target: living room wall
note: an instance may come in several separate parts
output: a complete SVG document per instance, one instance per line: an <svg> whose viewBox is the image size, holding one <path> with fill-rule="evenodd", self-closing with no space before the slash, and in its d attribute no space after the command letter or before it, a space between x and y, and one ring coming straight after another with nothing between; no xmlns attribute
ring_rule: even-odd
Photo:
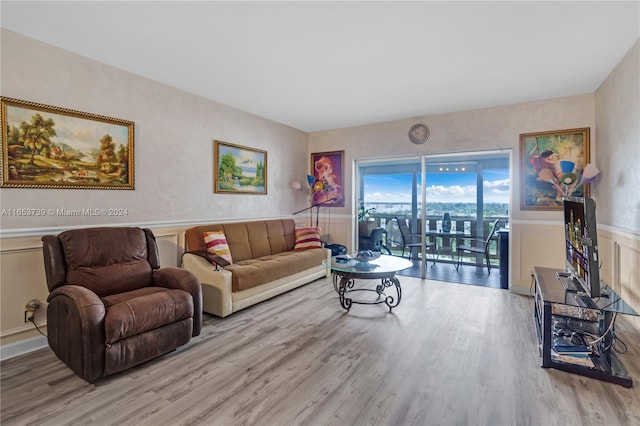
<svg viewBox="0 0 640 426"><path fill-rule="evenodd" d="M596 147L595 156L598 166L602 171L596 188L597 213L599 228L599 246L601 257L601 277L615 288L636 310L640 311L640 187L640 169L638 165L640 158L640 40L638 40L616 67L612 71L595 93L596 119L596 136L599 142Z"/></svg>
<svg viewBox="0 0 640 426"><path fill-rule="evenodd" d="M307 133L142 77L3 29L1 34L2 52L1 77L2 96L16 98L135 122L135 191L36 189L2 188L2 207L19 208L72 209L93 208L127 208L127 216L105 217L77 217L59 216L31 217L5 216L1 217L3 237L11 236L13 231L22 230L121 223L159 223L198 222L229 218L242 219L288 216L294 209L305 207L305 201L288 188L289 181L307 173ZM268 195L213 194L213 139L268 151Z"/></svg>
<svg viewBox="0 0 640 426"><path fill-rule="evenodd" d="M512 291L529 294L532 267L537 265L564 268L562 213L558 211L529 211L520 209L520 171L519 134L533 132L584 127L591 127L591 161L603 171L591 186L592 194L597 203L602 278L622 294L627 301L640 311L640 213L640 170L637 166L640 156L640 118L639 45L638 41L606 79L595 93L577 96L409 119L314 133L309 136L309 152L345 150L345 176L351 177L353 173L353 160L360 159L499 149L510 149L512 154L510 230L510 287ZM344 209L334 208L331 218L331 228L349 228L348 232L333 235L333 240L353 247L353 241L344 235L353 235L353 198L349 197ZM431 130L430 140L423 145L414 145L408 140L407 133L412 124L427 123ZM345 192L349 196L353 194L352 182L347 178Z"/></svg>
<svg viewBox="0 0 640 426"><path fill-rule="evenodd" d="M624 229L640 235L640 168L638 164L640 157L640 40L638 40L621 61L612 71L596 92L596 137L600 141L595 152L595 157L602 174L597 190L599 204L612 207L604 210L598 216L599 222Z"/></svg>
<svg viewBox="0 0 640 426"><path fill-rule="evenodd" d="M345 207L322 213L322 225L331 235L330 240L350 246L353 225L351 176L353 159L496 149L512 150L511 272L511 290L528 294L532 265L562 267L561 213L519 211L519 133L590 126L592 159L604 171L593 187L607 244L603 270L608 281L619 286L623 284L640 310L639 235L637 173L635 165L640 158L638 112L638 42L596 93L535 102L415 118L309 134L121 70L3 29L0 33L2 53L0 86L5 96L135 121L136 189L132 191L80 190L0 189L2 208L127 208L127 217L0 217L0 345L23 341L37 334L21 320L25 302L32 298L47 299L39 236L73 227L126 224L152 227L158 238L162 265L178 266L184 227L194 223L287 216L307 205L306 195L288 188L291 181L302 180L308 171L309 152L345 150ZM213 195L213 138L268 151L268 195ZM432 136L425 145L415 146L406 138L409 127L418 121L430 125ZM618 160L621 151L625 174L608 162ZM627 179L623 190L619 188L620 179ZM307 215L299 215L297 221L306 221Z"/></svg>
<svg viewBox="0 0 640 426"><path fill-rule="evenodd" d="M561 211L540 211L520 210L520 198L519 137L520 133L587 127L595 127L594 93L577 96L445 114L421 117L385 123L313 133L309 138L310 151L345 150L345 176L351 176L353 172L353 160L359 159L502 149L511 150L510 240L511 256L510 281L512 290L527 294L529 288L531 270L534 264L560 268L564 266L563 253L562 215ZM409 140L407 134L411 125L422 122L427 124L432 132L429 139L424 145L414 145ZM348 214L353 199L349 199L343 213ZM353 188L348 180L345 192L351 195ZM341 219L332 215L332 228ZM598 142L592 139L592 146Z"/></svg>
<svg viewBox="0 0 640 426"><path fill-rule="evenodd" d="M0 219L0 344L23 340L37 335L30 324L23 324L24 304L33 297L45 301L48 294L44 278L40 236L75 227L124 224L151 227L158 238L162 266L179 266L184 229L191 224L221 221L290 217L291 213L306 206L306 196L289 188L289 182L306 175L308 168L307 133L224 105L61 49L2 28L0 38L2 55L0 84L2 96L128 120L135 122L135 190L94 190L1 188L1 208L75 209L114 208L128 210L126 215L113 217L48 215L43 217L3 215ZM220 140L268 151L267 195L234 195L213 193L213 139ZM35 316L41 324L45 324L44 309Z"/></svg>

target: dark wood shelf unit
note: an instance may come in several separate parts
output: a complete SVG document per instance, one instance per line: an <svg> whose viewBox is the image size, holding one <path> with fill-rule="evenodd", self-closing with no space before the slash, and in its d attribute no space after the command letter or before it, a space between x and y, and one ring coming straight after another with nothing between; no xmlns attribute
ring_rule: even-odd
<svg viewBox="0 0 640 426"><path fill-rule="evenodd" d="M616 293L609 288L609 297L590 298L582 293L566 291L560 282L557 275L558 269L539 267L534 267L533 278L535 283L534 306L534 319L542 367L556 369L617 384L629 388L633 386L633 381L628 372L611 347L615 331L614 325L607 331L616 314L637 315L639 314ZM569 357L565 363L552 355L552 345L554 334L553 322L571 324L570 329L597 331L598 336L607 335L596 344L594 354L587 356L593 363L593 367L583 366L579 359ZM607 284L601 283L603 289Z"/></svg>

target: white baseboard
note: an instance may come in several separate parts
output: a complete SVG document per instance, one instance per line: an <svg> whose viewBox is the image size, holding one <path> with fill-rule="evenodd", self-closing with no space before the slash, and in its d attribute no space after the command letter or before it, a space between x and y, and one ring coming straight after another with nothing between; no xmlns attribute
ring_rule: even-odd
<svg viewBox="0 0 640 426"><path fill-rule="evenodd" d="M510 289L511 292L517 294L527 296L533 296L531 287L529 286L521 286L513 285Z"/></svg>
<svg viewBox="0 0 640 426"><path fill-rule="evenodd" d="M43 348L49 346L46 337L42 336L37 336L35 337L0 346L0 361L2 361Z"/></svg>

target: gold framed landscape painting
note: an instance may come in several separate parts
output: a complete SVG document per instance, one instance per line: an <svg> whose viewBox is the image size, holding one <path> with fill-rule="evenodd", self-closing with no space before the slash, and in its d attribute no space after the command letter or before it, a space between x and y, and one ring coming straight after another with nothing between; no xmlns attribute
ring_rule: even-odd
<svg viewBox="0 0 640 426"><path fill-rule="evenodd" d="M134 190L134 122L11 98L1 97L1 108L2 138L0 186L6 188L109 189Z"/></svg>
<svg viewBox="0 0 640 426"><path fill-rule="evenodd" d="M237 145L217 140L214 140L214 193L225 193L236 194L240 193L249 194L267 194L267 151Z"/></svg>
<svg viewBox="0 0 640 426"><path fill-rule="evenodd" d="M563 206L563 198L568 195L579 197L589 196L589 184L583 184L583 174L585 167L590 161L589 156L590 128L584 128L570 129L520 134L521 201L521 210L561 210Z"/></svg>

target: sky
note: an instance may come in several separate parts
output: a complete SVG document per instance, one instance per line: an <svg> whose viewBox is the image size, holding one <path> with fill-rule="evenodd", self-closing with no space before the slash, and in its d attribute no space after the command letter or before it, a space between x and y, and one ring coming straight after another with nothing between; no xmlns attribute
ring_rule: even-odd
<svg viewBox="0 0 640 426"><path fill-rule="evenodd" d="M476 173L439 173L437 174L427 174L426 186L427 202L453 202L476 203ZM364 199L365 203L382 202L411 202L411 174L396 174L394 175L371 175L365 176L364 187ZM484 202L509 203L509 186L510 182L508 168L498 170L484 170ZM420 173L418 178L418 194L421 190ZM422 196L418 195L418 201L419 203Z"/></svg>

